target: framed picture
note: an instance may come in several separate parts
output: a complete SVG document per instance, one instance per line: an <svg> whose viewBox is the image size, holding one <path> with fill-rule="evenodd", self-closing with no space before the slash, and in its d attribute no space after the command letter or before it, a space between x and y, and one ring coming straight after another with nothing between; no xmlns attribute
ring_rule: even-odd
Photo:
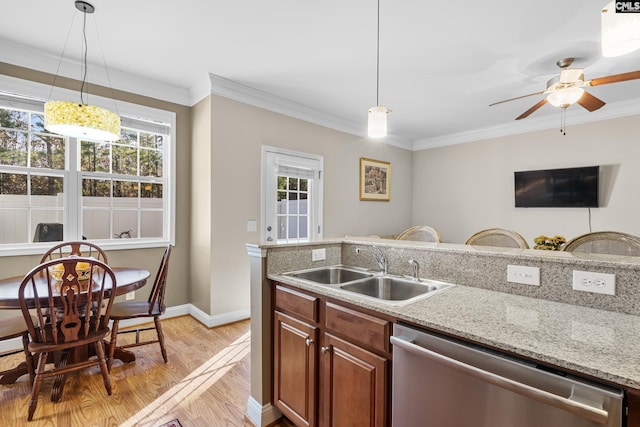
<svg viewBox="0 0 640 427"><path fill-rule="evenodd" d="M391 173L391 164L388 162L364 158L360 158L360 200L379 201L390 201Z"/></svg>

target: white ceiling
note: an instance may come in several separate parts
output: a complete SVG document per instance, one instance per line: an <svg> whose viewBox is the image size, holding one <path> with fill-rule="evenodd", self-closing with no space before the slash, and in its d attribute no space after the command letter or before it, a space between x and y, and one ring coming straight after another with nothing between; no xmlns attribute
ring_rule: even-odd
<svg viewBox="0 0 640 427"><path fill-rule="evenodd" d="M189 92L210 73L337 117L365 131L367 109L376 102L376 0L327 0L314 2L302 0L182 0L92 0L97 12L88 18L89 62L105 67L114 75L128 73ZM448 138L506 126L516 133L537 121L560 124L560 110L547 104L525 120L514 122L515 118L542 98L535 96L491 107L489 103L544 90L546 81L560 72L554 62L564 57L576 57L575 66L584 67L586 79L640 69L640 51L616 58L603 58L600 53L600 10L607 0L537 0L436 2L421 0L380 0L380 104L391 109L388 132L401 140L426 145ZM73 0L6 0L0 19L0 41L6 45L24 47L19 54L2 48L0 60L54 72L69 34L63 59L76 61L81 56L82 14L75 9ZM616 105L640 105L640 80L589 88L590 92L608 103L599 112L614 111ZM570 108L567 115L581 121L598 119L600 112L586 113L577 105ZM93 37L96 27L101 43Z"/></svg>

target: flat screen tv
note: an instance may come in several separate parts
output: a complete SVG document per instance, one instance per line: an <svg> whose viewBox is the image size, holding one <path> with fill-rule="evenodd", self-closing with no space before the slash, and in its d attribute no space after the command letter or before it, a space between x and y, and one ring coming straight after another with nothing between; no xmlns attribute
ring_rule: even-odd
<svg viewBox="0 0 640 427"><path fill-rule="evenodd" d="M514 171L515 185L515 207L598 207L599 166L527 171Z"/></svg>

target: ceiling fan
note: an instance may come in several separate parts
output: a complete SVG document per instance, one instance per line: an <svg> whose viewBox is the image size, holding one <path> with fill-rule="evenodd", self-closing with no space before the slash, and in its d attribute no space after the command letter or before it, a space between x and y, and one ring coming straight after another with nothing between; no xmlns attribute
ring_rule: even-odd
<svg viewBox="0 0 640 427"><path fill-rule="evenodd" d="M575 58L564 58L555 63L562 70L560 75L553 77L548 81L546 90L501 101L490 104L489 106L495 105L531 96L546 94L547 96L516 118L516 120L524 119L540 108L548 102L553 105L564 109L575 103L577 103L589 111L594 111L605 105L605 102L585 91L584 88L631 80L640 79L640 70L607 76L585 81L582 68L569 68L573 62Z"/></svg>

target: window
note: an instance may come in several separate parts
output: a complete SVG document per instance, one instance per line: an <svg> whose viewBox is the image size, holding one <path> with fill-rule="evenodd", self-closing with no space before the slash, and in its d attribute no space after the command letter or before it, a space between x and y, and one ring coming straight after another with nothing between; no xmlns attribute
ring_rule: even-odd
<svg viewBox="0 0 640 427"><path fill-rule="evenodd" d="M44 129L43 103L32 99L0 94L0 248L33 246L39 242L88 239L106 245L146 244L171 241L171 209L170 154L171 126L165 123L122 117L122 138L112 143L80 140L51 134Z"/></svg>
<svg viewBox="0 0 640 427"><path fill-rule="evenodd" d="M322 239L322 220L321 216L322 208L322 157L302 153L298 153L270 147L263 147L263 231L264 241L280 243L304 242Z"/></svg>

